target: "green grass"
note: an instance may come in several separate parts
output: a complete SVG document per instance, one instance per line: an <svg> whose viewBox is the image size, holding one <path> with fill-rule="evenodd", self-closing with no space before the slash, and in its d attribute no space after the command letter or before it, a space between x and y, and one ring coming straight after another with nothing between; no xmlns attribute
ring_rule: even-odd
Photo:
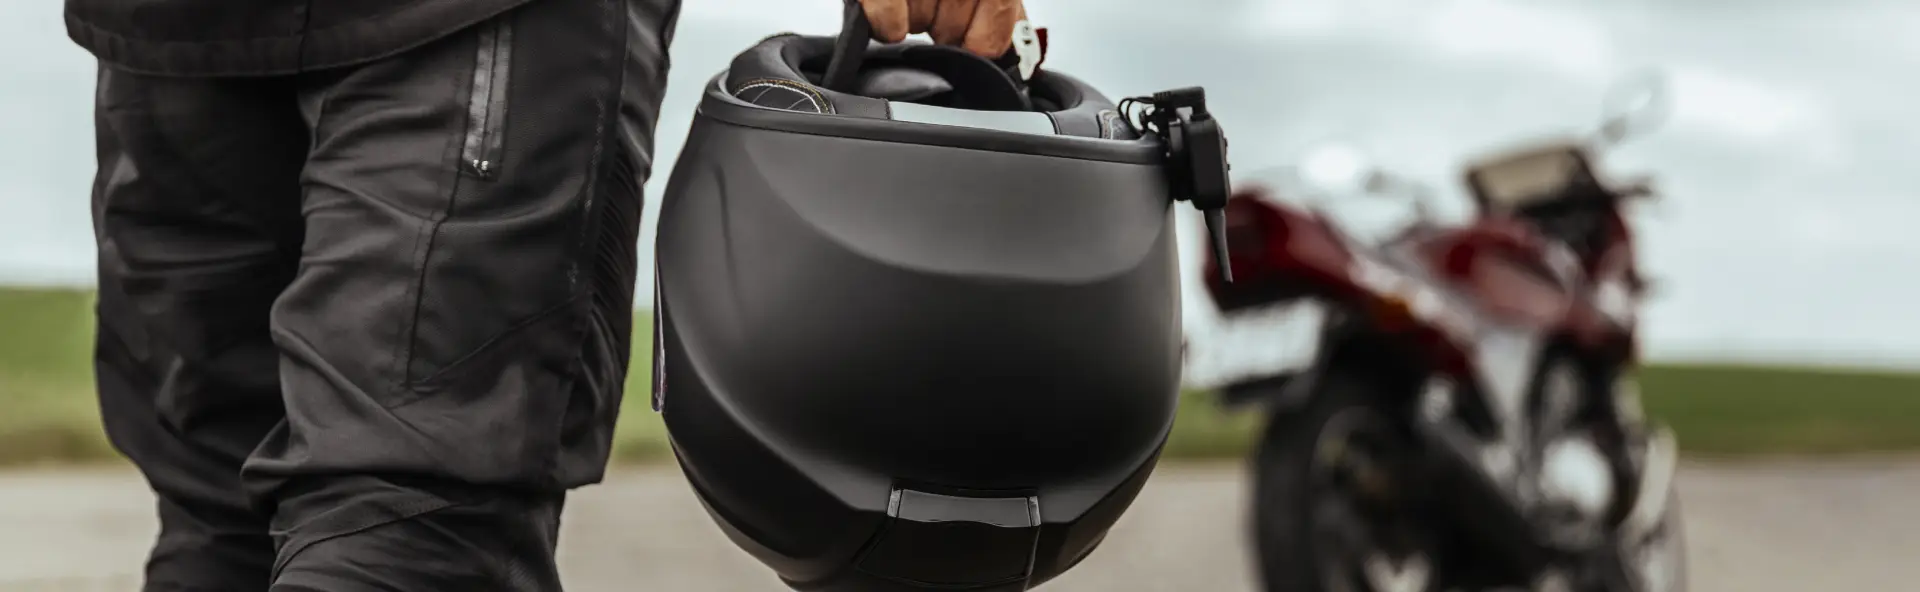
<svg viewBox="0 0 1920 592"><path fill-rule="evenodd" d="M1856 371L1699 365L1695 366L1655 366L1642 371L1640 382L1647 414L1671 424L1684 450L1697 455L1774 455L1854 453L1920 450L1920 375Z"/></svg>
<svg viewBox="0 0 1920 592"><path fill-rule="evenodd" d="M91 391L92 294L79 291L0 289L0 464L17 464L42 460L66 461L109 458L113 453L98 425L97 408Z"/></svg>
<svg viewBox="0 0 1920 592"><path fill-rule="evenodd" d="M1656 365L1642 371L1641 383L1648 414L1673 426L1688 454L1713 456L1800 455L1920 451L1920 375L1733 366ZM82 290L0 289L0 465L113 461L117 457L101 433L91 386L92 297ZM1261 422L1257 414L1222 414L1209 392L1184 395L1166 457L1172 459L1233 458L1245 453ZM628 384L629 397L616 438L615 458L622 462L660 461L667 456L665 429L648 405L650 367L642 325Z"/></svg>

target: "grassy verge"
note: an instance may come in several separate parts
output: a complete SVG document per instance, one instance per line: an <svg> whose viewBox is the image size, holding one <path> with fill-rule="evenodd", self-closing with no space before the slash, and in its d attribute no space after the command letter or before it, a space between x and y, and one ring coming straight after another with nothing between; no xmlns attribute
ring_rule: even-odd
<svg viewBox="0 0 1920 592"><path fill-rule="evenodd" d="M0 465L47 460L66 461L110 458L113 453L100 430L91 386L92 300L89 293L75 291L0 289Z"/></svg>
<svg viewBox="0 0 1920 592"><path fill-rule="evenodd" d="M1700 365L1696 366L1655 366L1642 371L1641 384L1647 413L1672 425L1684 450L1694 455L1786 455L1920 451L1920 375L1833 370Z"/></svg>
<svg viewBox="0 0 1920 592"><path fill-rule="evenodd" d="M1920 375L1729 366L1655 365L1643 371L1641 381L1647 413L1674 426L1688 454L1722 456L1920 451ZM91 295L82 291L0 289L0 465L113 461L117 457L101 433L91 387ZM1245 452L1260 423L1254 414L1222 414L1208 392L1184 395L1166 457L1173 459L1235 458ZM648 406L648 348L639 347L628 384L629 400L618 429L615 452L621 462L653 462L667 457L665 428ZM648 335L644 326L635 335Z"/></svg>

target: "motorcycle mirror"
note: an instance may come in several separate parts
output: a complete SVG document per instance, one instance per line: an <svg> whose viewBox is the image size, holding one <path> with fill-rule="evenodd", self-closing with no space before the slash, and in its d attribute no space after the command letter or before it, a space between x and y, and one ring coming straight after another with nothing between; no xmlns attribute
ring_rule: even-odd
<svg viewBox="0 0 1920 592"><path fill-rule="evenodd" d="M1300 161L1297 171L1302 181L1314 189L1333 194L1368 193L1376 192L1384 180L1374 167L1369 156L1365 152L1350 144L1330 142L1315 146L1308 150Z"/></svg>
<svg viewBox="0 0 1920 592"><path fill-rule="evenodd" d="M1603 117L1598 136L1598 143L1603 146L1611 146L1656 127L1663 122L1670 113L1671 101L1666 78L1661 72L1647 71L1620 81L1609 91L1603 103Z"/></svg>

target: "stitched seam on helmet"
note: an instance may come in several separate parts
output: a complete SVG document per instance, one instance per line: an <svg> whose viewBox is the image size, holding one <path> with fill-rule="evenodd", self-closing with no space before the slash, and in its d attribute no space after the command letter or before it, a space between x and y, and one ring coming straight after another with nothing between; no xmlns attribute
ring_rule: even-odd
<svg viewBox="0 0 1920 592"><path fill-rule="evenodd" d="M762 78L748 81L735 90L733 94L737 97L741 93L756 88L772 88L777 87L800 92L809 97L809 101L814 108L816 113L827 114L835 114L836 110L830 101L820 92L809 86L788 80L772 78Z"/></svg>
<svg viewBox="0 0 1920 592"><path fill-rule="evenodd" d="M742 86L735 94L758 88L763 89L776 88L800 93L803 99L807 101L816 113L825 113L824 100L819 94L795 84L776 80L761 80ZM791 109L791 105L785 109Z"/></svg>

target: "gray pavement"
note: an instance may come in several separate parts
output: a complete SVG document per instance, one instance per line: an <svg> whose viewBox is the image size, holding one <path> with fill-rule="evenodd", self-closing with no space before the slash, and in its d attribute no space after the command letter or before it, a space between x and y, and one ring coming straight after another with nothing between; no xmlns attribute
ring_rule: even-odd
<svg viewBox="0 0 1920 592"><path fill-rule="evenodd" d="M1681 483L1695 590L1703 592L1800 592L1812 590L1920 590L1920 459L1774 462L1685 465ZM618 471L605 484L580 491L570 505L560 553L571 591L582 592L642 590L744 592L784 590L770 574L726 541L697 504L678 473L669 467ZM121 469L0 472L0 592L136 591L139 566L154 529L151 498L139 476ZM1236 466L1164 466L1106 543L1085 564L1040 590L1052 592L1170 591L1249 592L1253 589L1243 543L1244 481Z"/></svg>

